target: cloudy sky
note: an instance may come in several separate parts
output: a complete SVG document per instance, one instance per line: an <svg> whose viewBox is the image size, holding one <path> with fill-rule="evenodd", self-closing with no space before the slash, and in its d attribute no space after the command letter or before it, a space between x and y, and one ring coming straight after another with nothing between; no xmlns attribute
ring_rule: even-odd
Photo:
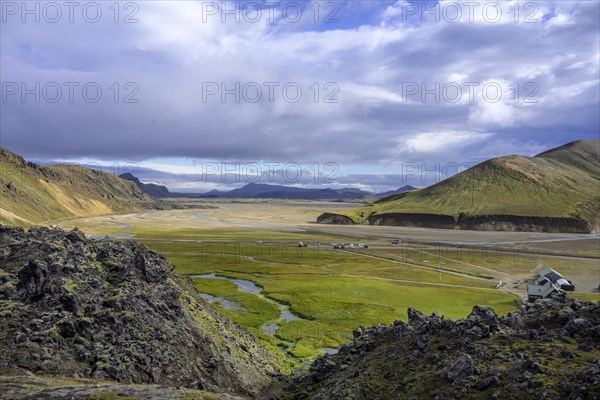
<svg viewBox="0 0 600 400"><path fill-rule="evenodd" d="M316 186L352 186L381 191L407 184L423 186L490 157L514 153L531 155L572 140L598 138L600 130L600 66L599 1L462 2L458 1L334 1L224 2L191 1L79 2L70 7L61 2L2 2L1 45L2 101L0 115L1 145L32 160L95 163L138 173L143 180L167 184L172 190L207 190L239 185L254 181Z"/></svg>

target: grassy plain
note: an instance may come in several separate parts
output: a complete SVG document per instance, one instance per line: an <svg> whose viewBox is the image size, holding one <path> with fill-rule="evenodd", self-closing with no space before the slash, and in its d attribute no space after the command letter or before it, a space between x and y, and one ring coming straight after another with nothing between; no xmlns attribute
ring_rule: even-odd
<svg viewBox="0 0 600 400"><path fill-rule="evenodd" d="M466 317L475 304L491 305L503 315L517 308L517 297L496 289L494 280L438 269L429 265L370 257L378 250L365 253L330 250L325 243L330 240L341 242L343 238L334 238L320 234L261 231L189 231L183 230L153 231L147 228L142 230L134 229L136 237L153 249L162 253L176 266L176 272L186 275L216 273L221 276L252 281L262 287L266 298L242 292L231 281L196 279L196 285L201 292L227 299L240 305L245 311L232 310L221 307L222 312L260 337L279 345L297 359L315 356L326 348L336 347L352 338L352 330L362 325L368 326L378 323L388 324L397 319L406 319L408 306L430 313L437 311L450 318ZM287 323L281 319L277 320L279 328L273 338L265 337L264 325L277 319L278 310L269 299L288 305L293 314L301 318ZM311 244L309 248L297 248L298 240ZM313 244L317 241L324 243L320 248ZM258 238L263 241L260 246L254 242Z"/></svg>

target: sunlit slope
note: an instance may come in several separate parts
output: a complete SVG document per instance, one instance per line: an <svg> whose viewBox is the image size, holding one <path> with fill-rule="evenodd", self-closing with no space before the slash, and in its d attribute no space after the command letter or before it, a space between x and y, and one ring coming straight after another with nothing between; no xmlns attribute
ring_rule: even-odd
<svg viewBox="0 0 600 400"><path fill-rule="evenodd" d="M500 215L542 217L569 217L583 219L597 229L600 206L600 141L577 141L532 157L513 155L491 159L429 187L388 197L347 213L356 222L360 222L368 218L383 214L398 213L433 214L451 216L457 220L466 216L495 216Z"/></svg>
<svg viewBox="0 0 600 400"><path fill-rule="evenodd" d="M141 209L144 203L153 201L131 182L122 179L112 174L79 166L63 165L42 166L26 161L21 157L5 149L0 147L0 223L15 225L23 225L45 221L78 216L93 216Z"/></svg>

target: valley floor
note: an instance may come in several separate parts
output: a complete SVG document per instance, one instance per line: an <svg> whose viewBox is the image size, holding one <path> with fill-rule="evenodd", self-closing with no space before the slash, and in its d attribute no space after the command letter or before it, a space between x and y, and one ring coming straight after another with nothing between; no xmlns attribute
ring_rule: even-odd
<svg viewBox="0 0 600 400"><path fill-rule="evenodd" d="M318 225L312 222L324 211L355 207L355 204L301 201L199 199L186 201L199 209L156 211L58 221L53 223L66 228L77 226L89 235L106 235L139 240L166 256L176 267L176 272L188 276L209 275L195 278L196 287L226 315L252 332L267 345L277 349L296 367L306 360L335 348L351 339L353 330L361 325L388 324L397 319L406 319L407 307L413 307L426 313L439 312L449 318L459 318L467 316L474 305L492 305L500 315L517 309L521 298L525 297L527 282L537 270L548 266L556 269L574 282L577 290L573 295L585 299L600 299L597 289L600 282L600 238L596 235L553 234L524 232L487 232L398 227ZM334 250L328 245L333 242L348 244L344 250ZM390 245L390 239L402 239L398 245ZM358 249L358 242L368 244L368 249ZM249 291L245 282L249 282L256 287ZM298 248L298 242L303 242L307 247Z"/></svg>

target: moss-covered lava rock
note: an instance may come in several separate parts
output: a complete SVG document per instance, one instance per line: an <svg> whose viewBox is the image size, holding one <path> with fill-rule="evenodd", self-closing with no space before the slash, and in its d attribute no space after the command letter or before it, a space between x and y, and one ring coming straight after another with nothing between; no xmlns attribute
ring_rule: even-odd
<svg viewBox="0 0 600 400"><path fill-rule="evenodd" d="M410 308L408 323L397 321L391 326L378 325L368 329L360 328L354 332L354 340L341 347L337 355L327 355L317 360L306 373L297 376L280 399L370 399L583 399L600 399L600 305L571 299L553 298L524 306L516 313L499 318L491 307L475 307L467 319L453 321L436 314L428 317Z"/></svg>
<svg viewBox="0 0 600 400"><path fill-rule="evenodd" d="M135 241L90 240L77 230L67 233L59 229L32 228L28 231L0 226L0 376L28 373L109 380L125 383L150 383L229 393L254 397L281 377L279 360L267 351L243 328L217 313L211 305L201 299L192 282L173 273L173 266L161 256Z"/></svg>

